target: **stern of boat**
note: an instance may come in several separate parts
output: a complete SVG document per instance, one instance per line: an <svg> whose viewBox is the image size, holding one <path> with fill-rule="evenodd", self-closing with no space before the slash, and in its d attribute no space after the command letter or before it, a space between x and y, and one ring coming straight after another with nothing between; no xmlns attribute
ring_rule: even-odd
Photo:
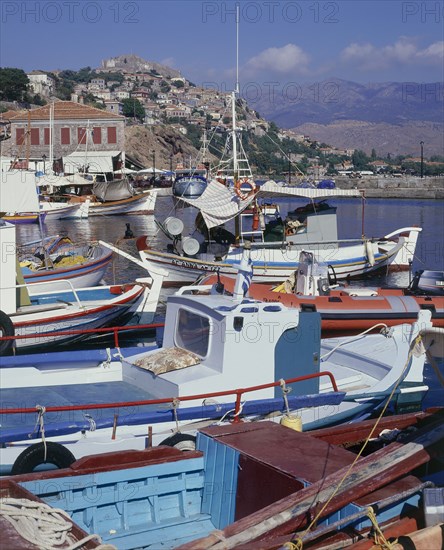
<svg viewBox="0 0 444 550"><path fill-rule="evenodd" d="M412 263L415 256L416 247L419 234L423 229L419 227L406 227L389 234L384 237L388 241L383 243L378 243L379 250L390 253L393 248L393 238L398 237L398 250L389 264L390 270L397 270L401 271L410 269Z"/></svg>

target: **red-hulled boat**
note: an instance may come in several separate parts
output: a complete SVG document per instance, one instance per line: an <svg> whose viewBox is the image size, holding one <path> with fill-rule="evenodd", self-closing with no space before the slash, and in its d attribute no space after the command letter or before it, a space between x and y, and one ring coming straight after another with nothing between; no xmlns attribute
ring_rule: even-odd
<svg viewBox="0 0 444 550"><path fill-rule="evenodd" d="M442 281L444 274L440 272L417 272L408 288L363 288L337 285L334 275L328 272L328 268L318 264L311 253L302 251L298 270L292 278L277 286L255 283L250 284L248 295L252 298L267 302L279 302L288 307L318 311L322 318L322 331L349 333L368 329L378 323L383 323L389 326L404 323L413 323L421 309L431 310L434 326L444 328L444 288ZM230 277L213 275L201 281L203 285L211 285L218 281L223 284L224 292L233 292L235 279ZM438 279L432 287L427 273L434 273ZM423 274L427 279L427 285L422 285Z"/></svg>

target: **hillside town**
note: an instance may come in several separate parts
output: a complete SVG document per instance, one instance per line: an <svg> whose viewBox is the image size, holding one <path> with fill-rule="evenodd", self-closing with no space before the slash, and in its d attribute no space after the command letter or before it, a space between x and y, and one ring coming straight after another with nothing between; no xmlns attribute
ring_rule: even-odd
<svg viewBox="0 0 444 550"><path fill-rule="evenodd" d="M228 92L209 87L196 86L175 70L130 54L103 60L100 67L94 70L88 67L79 71L59 70L49 72L34 70L26 74L28 80L27 95L31 108L27 109L18 101L1 101L0 127L3 157L30 161L40 165L44 156L49 157L50 131L49 127L50 117L54 117L53 156L57 159L85 149L90 132L91 141L90 151L111 151L114 158L122 150L128 155L127 168L143 168L157 162L158 168L171 169L192 164L205 136L212 136L217 145L209 148L210 159L220 157L224 137L231 129L231 111ZM289 180L301 176L317 180L330 176L346 176L354 178L377 174L437 175L444 171L441 159L407 156L400 159L378 158L374 150L370 156L356 149L342 149L312 140L309 136L278 128L274 123L264 119L242 99L237 100L237 127L251 146L250 160L257 173ZM167 130L171 135L164 140L155 137ZM137 144L136 150L131 150L133 141Z"/></svg>

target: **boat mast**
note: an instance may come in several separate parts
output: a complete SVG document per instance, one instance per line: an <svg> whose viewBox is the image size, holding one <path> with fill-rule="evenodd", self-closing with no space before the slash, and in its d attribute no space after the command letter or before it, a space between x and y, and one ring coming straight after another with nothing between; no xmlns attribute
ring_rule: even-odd
<svg viewBox="0 0 444 550"><path fill-rule="evenodd" d="M53 171L53 156L54 152L53 150L54 146L53 141L54 116L54 102L53 100L50 104L49 113L50 117L49 132L49 165L50 175L52 175Z"/></svg>
<svg viewBox="0 0 444 550"><path fill-rule="evenodd" d="M236 117L236 99L239 93L239 33L239 4L236 7L236 79L235 88L231 95L232 95L232 136L233 158L233 171L234 183L239 179L238 162L237 154Z"/></svg>

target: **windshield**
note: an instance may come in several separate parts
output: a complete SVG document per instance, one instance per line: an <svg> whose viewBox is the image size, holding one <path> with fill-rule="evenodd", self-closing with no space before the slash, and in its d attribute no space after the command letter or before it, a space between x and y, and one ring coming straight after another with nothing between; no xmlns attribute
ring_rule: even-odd
<svg viewBox="0 0 444 550"><path fill-rule="evenodd" d="M192 352L202 357L207 356L209 345L209 326L209 319L188 310L180 309L178 315L178 320L176 329L175 342L177 346Z"/></svg>

